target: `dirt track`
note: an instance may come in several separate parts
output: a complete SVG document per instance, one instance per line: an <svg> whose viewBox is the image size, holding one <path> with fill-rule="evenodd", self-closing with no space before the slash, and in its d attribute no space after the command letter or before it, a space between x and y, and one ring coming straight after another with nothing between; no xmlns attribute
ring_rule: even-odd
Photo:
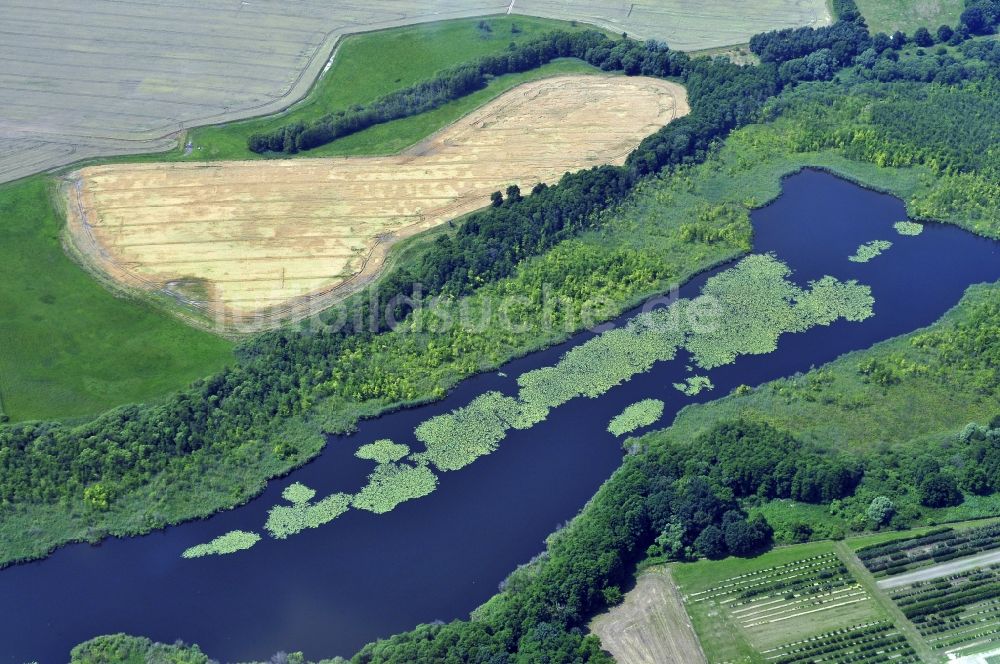
<svg viewBox="0 0 1000 664"><path fill-rule="evenodd" d="M611 653L619 664L703 664L707 662L686 612L682 598L667 569L649 571L640 576L634 589L627 594L624 602L594 620L590 629L600 637L603 648Z"/></svg>
<svg viewBox="0 0 1000 664"><path fill-rule="evenodd" d="M525 192L537 182L555 182L565 172L605 163L621 163L642 138L688 110L685 91L674 83L642 77L562 76L520 85L403 154L389 157L305 159L194 164L118 164L89 167L71 175L63 189L68 197L68 227L75 248L90 266L128 288L166 292L234 330L265 327L281 321L305 317L347 295L378 272L392 242L486 205L491 192L517 182Z"/></svg>
<svg viewBox="0 0 1000 664"><path fill-rule="evenodd" d="M1000 563L1000 551L992 551L958 559L877 580L878 588L886 589L909 585L921 581L929 580L984 566Z"/></svg>

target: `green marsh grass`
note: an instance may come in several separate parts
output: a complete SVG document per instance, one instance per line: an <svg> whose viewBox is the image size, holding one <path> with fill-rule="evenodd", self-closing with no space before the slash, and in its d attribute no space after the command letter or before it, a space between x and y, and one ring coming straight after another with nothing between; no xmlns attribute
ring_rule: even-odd
<svg viewBox="0 0 1000 664"><path fill-rule="evenodd" d="M839 318L859 322L871 316L874 302L870 288L852 281L842 282L828 276L809 284L809 289L802 289L790 280L791 269L784 263L768 253L749 256L730 269L708 279L700 296L692 300L693 304L704 303L706 308L717 307L716 324L692 330L685 345L699 368L710 369L731 363L740 355L757 355L775 352L780 334L801 332L818 325L828 325Z"/></svg>
<svg viewBox="0 0 1000 664"><path fill-rule="evenodd" d="M709 369L733 362L739 355L773 353L780 334L803 331L817 325L827 325L840 318L859 322L872 315L873 299L867 286L826 277L810 283L805 290L789 280L791 268L770 254L750 255L731 268L708 279L700 296L635 316L622 327L610 330L567 351L556 365L533 370L518 376L519 393L517 399L494 391L477 396L468 406L426 420L415 429L415 436L427 449L409 457L418 463L429 462L442 471L457 470L496 450L511 428L526 429L545 419L549 410L580 396L596 398L638 374L648 372L656 363L673 359L681 346L687 349L701 368ZM674 386L691 397L713 386L708 377L696 376Z"/></svg>
<svg viewBox="0 0 1000 664"><path fill-rule="evenodd" d="M683 382L673 383L673 387L687 396L695 396L703 391L714 389L714 385L708 376L694 376L688 378Z"/></svg>
<svg viewBox="0 0 1000 664"><path fill-rule="evenodd" d="M282 497L292 504L291 506L277 505L271 508L264 528L274 539L283 539L309 528L316 528L333 520L348 511L352 496L341 493L331 495L315 503L310 502L316 495L315 490L297 482L284 489Z"/></svg>
<svg viewBox="0 0 1000 664"><path fill-rule="evenodd" d="M419 462L429 461L442 471L457 470L468 465L481 456L492 453L510 429L527 429L544 420L548 413L548 408L535 402L519 400L494 391L477 396L468 406L428 419L415 429L416 438L425 445L427 451L411 455L412 459Z"/></svg>
<svg viewBox="0 0 1000 664"><path fill-rule="evenodd" d="M902 221L894 223L894 228L899 235L908 236L917 236L921 234L923 230L923 225L919 223L908 221Z"/></svg>

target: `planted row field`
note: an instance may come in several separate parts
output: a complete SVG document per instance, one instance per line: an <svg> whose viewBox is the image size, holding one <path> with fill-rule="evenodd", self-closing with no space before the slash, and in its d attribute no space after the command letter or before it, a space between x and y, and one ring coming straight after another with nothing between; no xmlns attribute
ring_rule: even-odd
<svg viewBox="0 0 1000 664"><path fill-rule="evenodd" d="M856 659L832 659L828 661L885 661L869 658L880 652L898 651L901 657L911 655L905 647L900 646L893 630L875 632L871 627L885 621L885 616L871 596L856 580L827 542L775 550L753 559L732 559L676 565L673 570L684 597L687 608L709 661L761 661L786 657L793 662L807 642Z"/></svg>
<svg viewBox="0 0 1000 664"><path fill-rule="evenodd" d="M918 656L906 639L891 622L881 620L831 631L764 651L763 655L767 662L775 664L804 664L818 662L842 663L853 662L892 662L896 664L906 664L919 662Z"/></svg>
<svg viewBox="0 0 1000 664"><path fill-rule="evenodd" d="M490 193L515 183L526 190L540 182L556 182L564 172L606 163L621 163L642 138L688 110L685 90L659 78L586 76L558 76L519 86L403 154L389 157L192 163L112 164L85 168L69 177L64 187L68 202L68 225L74 245L91 267L128 289L162 293L233 329L255 328L310 315L367 283L378 272L393 241L438 225L489 203Z"/></svg>
<svg viewBox="0 0 1000 664"><path fill-rule="evenodd" d="M916 627L928 645L950 659L995 649L1000 643L1000 565L991 565L925 581L919 581L889 590L889 595L903 613Z"/></svg>
<svg viewBox="0 0 1000 664"><path fill-rule="evenodd" d="M936 529L920 536L895 540L862 548L855 553L875 576L892 576L978 554L989 551L1000 549L1000 523L994 523L986 526L959 530L948 528Z"/></svg>

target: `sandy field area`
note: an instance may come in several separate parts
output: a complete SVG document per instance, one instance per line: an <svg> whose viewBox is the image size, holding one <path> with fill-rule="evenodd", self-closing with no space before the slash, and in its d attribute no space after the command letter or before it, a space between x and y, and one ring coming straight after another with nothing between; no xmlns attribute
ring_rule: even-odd
<svg viewBox="0 0 1000 664"><path fill-rule="evenodd" d="M641 139L689 110L684 89L675 83L644 77L576 75L554 77L520 85L404 153L392 156L194 163L115 164L86 167L64 179L69 235L77 254L92 268L125 288L166 293L228 329L254 329L305 317L331 305L370 281L382 265L393 242L487 205L492 192L517 183L526 194L538 182L554 183L566 172L606 163L620 164Z"/></svg>
<svg viewBox="0 0 1000 664"><path fill-rule="evenodd" d="M624 602L592 621L591 630L600 637L603 648L612 654L618 664L708 664L686 612L682 598L667 569L655 569L642 574L637 580L636 587L627 593Z"/></svg>

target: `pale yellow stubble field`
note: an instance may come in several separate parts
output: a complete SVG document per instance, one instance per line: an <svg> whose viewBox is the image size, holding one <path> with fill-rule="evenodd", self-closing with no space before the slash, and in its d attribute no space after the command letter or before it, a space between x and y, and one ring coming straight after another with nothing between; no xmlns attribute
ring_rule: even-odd
<svg viewBox="0 0 1000 664"><path fill-rule="evenodd" d="M653 78L612 76L561 76L520 85L401 155L392 156L220 162L205 164L120 164L89 167L70 175L66 184L68 224L73 245L88 264L127 288L169 292L214 320L227 319L234 327L268 325L302 316L329 305L370 280L381 267L392 242L484 206L492 192L516 183L526 192L537 182L555 183L565 172L607 163L620 164L641 139L688 110L685 91L676 84Z"/></svg>

